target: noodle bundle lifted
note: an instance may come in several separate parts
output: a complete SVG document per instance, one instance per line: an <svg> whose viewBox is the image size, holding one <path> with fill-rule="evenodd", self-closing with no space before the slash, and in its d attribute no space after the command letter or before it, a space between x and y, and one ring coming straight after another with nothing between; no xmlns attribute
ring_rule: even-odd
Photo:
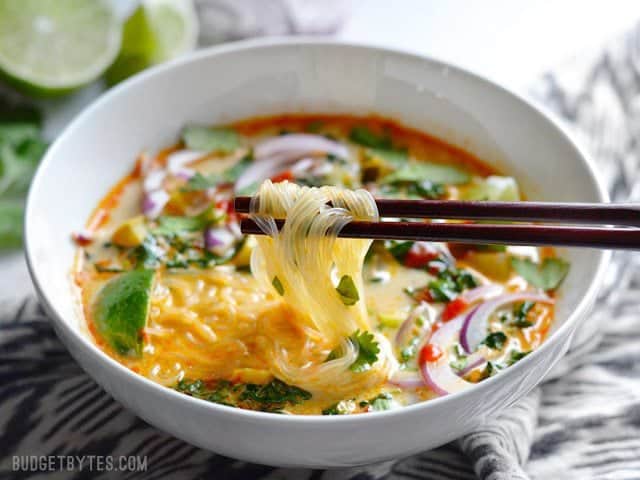
<svg viewBox="0 0 640 480"><path fill-rule="evenodd" d="M257 245L252 254L251 271L264 287L273 289L294 309L298 327L307 335L306 356L293 364L286 346L274 339L273 367L284 381L303 387L317 395L345 396L379 384L388 378L396 367L388 341L384 336L372 334L366 304L362 274L363 263L372 241L365 239L347 239L337 238L341 229L352 220L378 221L377 205L370 193L363 189L352 191L332 186L306 187L287 182L274 184L267 179L252 200L251 210L253 218L266 235L257 237ZM360 350L371 346L360 344L359 338L371 339L370 343L375 351L375 359L361 360L367 353ZM286 218L282 229L278 230L274 218Z"/></svg>

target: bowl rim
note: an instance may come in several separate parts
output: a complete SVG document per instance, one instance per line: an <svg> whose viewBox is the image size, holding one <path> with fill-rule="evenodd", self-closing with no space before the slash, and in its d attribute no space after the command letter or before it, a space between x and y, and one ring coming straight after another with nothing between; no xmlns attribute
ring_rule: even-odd
<svg viewBox="0 0 640 480"><path fill-rule="evenodd" d="M301 36L291 37L277 37L243 40L203 49L152 68L128 79L104 93L79 113L50 146L38 167L28 193L25 210L24 243L27 266L36 291L60 337L59 328L84 356L88 355L110 367L119 382L124 382L123 375L151 394L165 396L167 401L184 402L185 407L208 410L213 414L232 414L244 419L293 425L321 425L386 421L401 415L416 413L456 399L462 401L467 397L492 388L498 382L506 382L508 378L522 375L535 358L545 355L563 335L571 336L576 322L590 308L600 286L611 255L610 250L597 252L597 267L594 275L575 308L562 325L537 349L499 375L487 379L466 390L420 402L397 409L360 415L329 416L317 415L281 415L226 406L195 398L159 384L130 370L105 353L88 337L65 321L50 302L40 278L39 268L34 261L34 250L37 242L30 234L30 227L34 217L34 198L43 179L45 167L54 162L60 145L72 138L79 125L113 99L125 93L129 88L147 81L166 72L188 64L201 62L217 56L250 50L297 47L304 48L347 48L364 50L382 55L409 58L441 68L447 68L450 72L486 86L526 107L530 113L549 122L558 132L581 160L596 189L596 193L602 203L610 201L607 192L599 178L593 161L565 126L549 111L498 83L472 71L426 55L369 42ZM90 374L93 381L104 387ZM75 358L82 367L83 362Z"/></svg>

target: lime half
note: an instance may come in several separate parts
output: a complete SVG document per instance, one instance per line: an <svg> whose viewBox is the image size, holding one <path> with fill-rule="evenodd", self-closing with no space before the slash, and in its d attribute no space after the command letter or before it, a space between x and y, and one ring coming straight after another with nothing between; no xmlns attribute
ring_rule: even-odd
<svg viewBox="0 0 640 480"><path fill-rule="evenodd" d="M121 23L112 8L103 0L0 0L0 70L10 81L28 92L45 96L66 93L99 77L114 60L120 48L121 36Z"/></svg>
<svg viewBox="0 0 640 480"><path fill-rule="evenodd" d="M92 315L97 329L114 350L121 355L139 357L142 353L143 344L142 331L146 324L151 298L151 293L154 277L154 272L149 270L135 270L116 275L105 284L98 293L92 308Z"/></svg>
<svg viewBox="0 0 640 480"><path fill-rule="evenodd" d="M195 48L197 42L198 28L197 16L191 0L144 0L125 24L123 33L122 48L115 62L107 71L106 77L108 84L114 84L150 66L169 60Z"/></svg>

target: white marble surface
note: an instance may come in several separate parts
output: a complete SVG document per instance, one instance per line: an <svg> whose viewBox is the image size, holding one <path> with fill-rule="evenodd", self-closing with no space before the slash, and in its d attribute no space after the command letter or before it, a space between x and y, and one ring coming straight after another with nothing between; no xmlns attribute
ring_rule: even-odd
<svg viewBox="0 0 640 480"><path fill-rule="evenodd" d="M636 0L610 0L606 2L593 0L486 0L481 2L476 0L350 0L353 12L338 36L345 39L371 42L425 54L461 65L501 83L510 88L523 92L541 73L576 53L595 47L611 36L632 26L640 19L640 3ZM92 85L67 99L43 102L46 115L45 133L52 139L84 106L92 101L101 91L100 85ZM32 289L21 252L0 254L0 299L28 292Z"/></svg>

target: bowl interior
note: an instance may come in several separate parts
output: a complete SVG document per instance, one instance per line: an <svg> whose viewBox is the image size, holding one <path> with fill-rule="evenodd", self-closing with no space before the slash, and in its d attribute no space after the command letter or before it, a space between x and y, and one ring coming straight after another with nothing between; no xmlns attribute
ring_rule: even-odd
<svg viewBox="0 0 640 480"><path fill-rule="evenodd" d="M412 56L375 49L329 43L278 43L248 48L227 47L198 55L140 76L107 93L74 122L50 149L37 175L30 193L26 226L28 253L35 278L53 309L76 330L84 325L70 289L70 269L75 251L69 234L81 228L100 198L132 167L139 152L156 150L175 141L182 127L188 122L223 123L242 118L286 112L374 113L399 119L402 123L435 135L472 152L504 172L517 177L529 199L569 201L602 201L597 181L572 143L548 120L526 104L497 87L457 69ZM563 251L572 263L571 272L560 293L555 329L566 320L582 297L596 273L601 253L588 250Z"/></svg>

